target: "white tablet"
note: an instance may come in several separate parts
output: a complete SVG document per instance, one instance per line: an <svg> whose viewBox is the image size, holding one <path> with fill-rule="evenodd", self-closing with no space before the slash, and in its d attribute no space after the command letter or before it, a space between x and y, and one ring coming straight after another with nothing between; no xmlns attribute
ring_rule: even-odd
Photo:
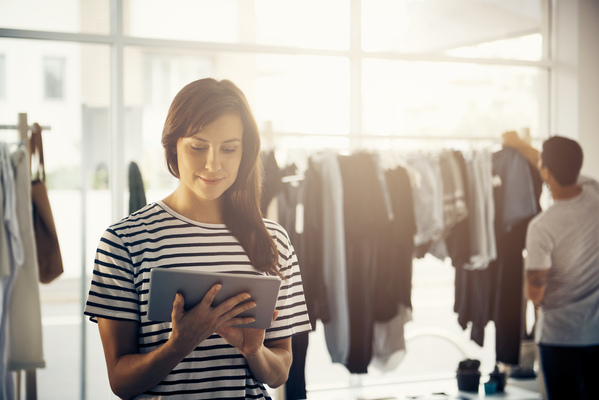
<svg viewBox="0 0 599 400"><path fill-rule="evenodd" d="M164 322L171 321L172 304L178 291L184 298L186 311L199 303L210 288L218 282L223 286L214 299L213 307L224 301L242 292L248 292L251 296L250 301L256 302L257 306L238 315L242 317L252 316L256 320L252 323L236 325L241 327L267 329L271 325L282 279L274 276L260 276L256 275L204 272L185 267L174 267L170 268L155 268L151 270L148 309L148 320Z"/></svg>

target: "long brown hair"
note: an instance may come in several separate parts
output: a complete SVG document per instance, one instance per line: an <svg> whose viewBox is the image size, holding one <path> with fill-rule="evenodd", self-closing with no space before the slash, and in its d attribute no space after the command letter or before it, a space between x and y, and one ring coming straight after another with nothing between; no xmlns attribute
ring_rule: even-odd
<svg viewBox="0 0 599 400"><path fill-rule="evenodd" d="M226 113L233 112L238 114L243 124L242 147L242 156L237 177L234 183L223 195L223 219L227 227L238 240L244 249L254 267L258 270L278 275L278 250L264 223L259 206L260 202L262 167L260 157L260 140L258 128L246 98L240 89L229 80L218 81L210 77L189 83L176 95L169 109L162 135L162 142L169 171L174 177L179 178L176 146L179 139L191 136Z"/></svg>

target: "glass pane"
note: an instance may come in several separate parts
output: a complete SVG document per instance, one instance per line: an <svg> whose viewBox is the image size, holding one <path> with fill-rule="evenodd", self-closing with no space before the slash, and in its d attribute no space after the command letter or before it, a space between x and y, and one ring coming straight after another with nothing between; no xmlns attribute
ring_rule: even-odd
<svg viewBox="0 0 599 400"><path fill-rule="evenodd" d="M343 58L308 56L288 56L240 53L208 52L196 52L192 55L188 52L169 49L149 49L145 47L126 47L124 56L125 109L125 120L127 135L124 150L125 163L136 162L140 169L144 183L148 202L162 199L174 189L176 181L168 172L164 162L163 148L160 143L161 133L169 106L176 93L185 85L194 80L206 77L231 80L241 88L247 97L263 135L263 146L291 146L301 138L299 134L316 134L347 135L349 131L349 62ZM323 139L307 137L301 142L303 147L327 146Z"/></svg>
<svg viewBox="0 0 599 400"><path fill-rule="evenodd" d="M503 131L528 127L533 137L546 135L546 111L539 108L544 101L542 88L547 76L546 71L533 67L494 66L453 63L442 63L366 60L363 65L363 129L366 134L423 137L487 137L498 139Z"/></svg>
<svg viewBox="0 0 599 400"><path fill-rule="evenodd" d="M0 26L4 28L74 33L99 34L110 34L110 0L46 0L42 1L34 0L0 0Z"/></svg>
<svg viewBox="0 0 599 400"><path fill-rule="evenodd" d="M521 1L517 0L496 1L486 0L444 0L440 1L400 0L362 0L362 37L363 49L367 51L389 51L416 54L436 53L449 54L457 56L536 60L542 59L542 28L544 21L542 0Z"/></svg>
<svg viewBox="0 0 599 400"><path fill-rule="evenodd" d="M6 99L0 108L0 123L4 125L17 125L19 113L27 112L29 125L35 122L51 128L42 132L48 193L60 243L64 272L58 279L47 285L40 285L43 331L45 368L37 371L38 393L43 393L43 398L79 398L81 341L80 330L82 315L81 281L87 282L90 278L82 275L82 263L90 275L93 268L94 253L101 233L111 221L110 193L106 186L107 170L97 167L109 164L109 80L110 50L108 46L33 40L3 39L0 43L0 53L5 56ZM44 58L45 54L63 60L67 78L63 83L63 100L46 99L44 91ZM105 399L110 391L106 376L104 358L101 354L95 358L88 357L90 363L103 370L89 384L96 385L89 390L95 395L87 398ZM2 131L0 140L18 141L16 132ZM86 230L83 236L83 214L86 219ZM87 188L87 197L83 196L82 187ZM89 329L97 330L96 326L87 323Z"/></svg>
<svg viewBox="0 0 599 400"><path fill-rule="evenodd" d="M44 75L44 80L45 98L48 100L53 99L62 100L64 96L65 72L66 60L61 57L44 57L43 61Z"/></svg>
<svg viewBox="0 0 599 400"><path fill-rule="evenodd" d="M0 54L0 100L5 100L6 98L6 73L5 60L5 56L4 54Z"/></svg>
<svg viewBox="0 0 599 400"><path fill-rule="evenodd" d="M186 0L176 0L167 2L158 0L124 0L124 30L127 35L141 37L202 41L209 42L275 45L305 48L328 49L349 49L349 3L345 0L332 0L324 2L319 0Z"/></svg>

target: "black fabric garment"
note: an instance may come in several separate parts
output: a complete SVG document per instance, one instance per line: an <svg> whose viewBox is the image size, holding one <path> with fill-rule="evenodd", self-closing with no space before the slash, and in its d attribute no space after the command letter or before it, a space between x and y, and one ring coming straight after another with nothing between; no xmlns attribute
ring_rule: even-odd
<svg viewBox="0 0 599 400"><path fill-rule="evenodd" d="M482 347L484 343L486 325L492 320L492 313L495 296L495 278L497 274L497 266L493 261L485 269L470 270L463 267L471 260L469 217L454 226L446 238L446 245L453 264L455 268L455 295L454 310L458 315L458 322L463 330L471 326L471 340ZM462 154L458 152L454 152L457 161L462 175L464 184L467 191L465 198L467 209L470 210L469 192L475 190L470 184L466 162Z"/></svg>
<svg viewBox="0 0 599 400"><path fill-rule="evenodd" d="M138 166L135 162L130 162L128 170L129 200L129 214L136 212L147 204L144 187L143 181L140 170Z"/></svg>
<svg viewBox="0 0 599 400"><path fill-rule="evenodd" d="M322 213L323 206L322 177L315 162L310 158L305 173L303 203L304 216L302 240L300 249L296 251L300 268L308 313L313 330L316 326L316 321L320 319L325 323L329 321L329 310L324 281L323 250L323 220Z"/></svg>
<svg viewBox="0 0 599 400"><path fill-rule="evenodd" d="M285 184L280 180L284 175L284 173L278 165L273 151L266 151L261 153L261 161L263 166L262 189L260 205L260 209L263 216L266 216L268 207L273 198L283 189Z"/></svg>
<svg viewBox="0 0 599 400"><path fill-rule="evenodd" d="M458 315L458 322L463 329L467 329L469 323L472 323L471 338L478 345L483 346L484 340L484 329L490 318L489 313L490 308L488 304L491 278L494 268L475 271L467 270L463 267L470 261L471 252L470 247L470 221L468 216L450 229L445 241L448 254L455 269L455 291L454 310ZM464 156L461 152L454 151L453 155L458 163L464 184L466 208L469 210L470 205L468 192L474 189L469 186L468 173Z"/></svg>
<svg viewBox="0 0 599 400"><path fill-rule="evenodd" d="M318 186L318 183L314 184L314 168L309 169L304 180L291 183L281 183L281 177L297 173L294 165L280 169L273 158L269 157L270 161L265 165L265 177L263 185L263 206L267 208L272 200L268 197L277 198L278 204L278 221L287 232L296 253L303 282L304 290L308 312L313 330L316 325L316 319L320 317L321 312L316 310L326 309L326 306L319 307L318 297L313 293L324 293L324 285L322 277L322 262L316 263L310 261L310 250L306 250L306 230L299 234L296 229L298 203L309 207L302 223L308 227L308 232L313 233L315 224L313 215L321 213L321 202L317 202L319 194L313 189L309 189L311 199L307 199L307 187ZM287 399L306 399L305 376L305 366L308 343L308 332L292 336L292 348L293 360L286 385L286 391ZM307 246L322 246L322 237L314 237L314 243L310 242ZM316 182L320 179L316 176ZM318 259L318 255L313 257Z"/></svg>
<svg viewBox="0 0 599 400"><path fill-rule="evenodd" d="M467 270L462 267L456 267L455 281L456 291L456 300L455 307L458 313L458 322L463 329L467 329L469 322L471 326L471 339L477 344L482 347L484 344L484 331L486 326L491 319L491 314L493 295L495 288L493 282L496 275L496 266L492 262L487 268L478 270Z"/></svg>
<svg viewBox="0 0 599 400"><path fill-rule="evenodd" d="M520 343L522 338L523 264L522 250L525 246L526 231L530 218L513 227L510 232L503 232L502 221L503 198L510 195L505 190L509 186L508 177L501 176L503 184L494 188L493 194L494 198L495 220L494 228L496 237L497 257L486 269L472 271L459 267L459 262L452 261L456 269L454 310L458 313L458 322L464 330L471 322L471 339L482 347L484 343L484 330L487 323L493 320L496 330L496 360L508 364L519 364ZM537 170L528 163L527 168L521 173L530 173L533 181L535 200L540 211L539 199L542 188L542 182ZM456 260L463 260L459 247L447 246L455 250Z"/></svg>
<svg viewBox="0 0 599 400"><path fill-rule="evenodd" d="M285 385L286 400L300 400L307 399L307 394L305 376L306 355L309 342L309 332L303 332L292 337L292 347L293 361L289 373L289 378Z"/></svg>
<svg viewBox="0 0 599 400"><path fill-rule="evenodd" d="M412 307L411 299L412 287L412 266L414 247L414 236L416 229L411 183L406 168L398 167L385 172L385 178L394 216L393 220L380 227L386 231L381 235L382 242L380 247L381 261L377 266L375 281L375 292L383 301L379 301L374 310L375 321L385 322L396 316L398 312L399 304L403 304L408 307Z"/></svg>
<svg viewBox="0 0 599 400"><path fill-rule="evenodd" d="M349 156L339 156L338 160L342 178L343 188L347 280L349 299L350 349L346 366L351 373L367 373L367 368L372 356L372 347L374 315L374 309L382 299L374 291L377 266L380 261L378 247L381 242L381 235L385 231L379 228L388 224L388 215L376 164L371 154L357 153Z"/></svg>
<svg viewBox="0 0 599 400"><path fill-rule="evenodd" d="M497 267L496 287L493 314L493 318L496 328L496 355L497 361L514 365L519 364L521 342L523 336L525 320L523 314L524 278L524 260L522 255L525 245L528 225L533 216L516 225L508 232L504 232L501 222L504 195L509 197L507 176L501 176L503 184L496 189L497 194L495 199L497 251L498 257L495 263ZM527 162L528 170L521 172L531 174L537 210L541 210L540 205L540 196L542 189L542 182L538 170Z"/></svg>
<svg viewBox="0 0 599 400"><path fill-rule="evenodd" d="M470 238L469 217L466 217L465 219L459 222L450 229L446 237L445 242L448 253L454 267L463 267L470 259L471 252L470 247ZM468 198L468 176L465 159L462 153L458 151L453 151L452 154L458 164L462 179L464 183L466 208L469 209Z"/></svg>

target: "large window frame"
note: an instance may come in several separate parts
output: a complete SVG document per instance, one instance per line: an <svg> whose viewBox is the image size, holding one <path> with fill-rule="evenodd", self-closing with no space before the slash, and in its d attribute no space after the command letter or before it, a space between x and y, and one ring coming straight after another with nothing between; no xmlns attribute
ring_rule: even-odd
<svg viewBox="0 0 599 400"><path fill-rule="evenodd" d="M73 33L0 28L0 38L43 40L110 45L111 51L110 70L111 74L110 103L110 113L111 117L110 138L111 159L109 167L112 210L113 221L122 218L125 214L123 201L126 183L125 179L127 167L123 152L125 137L124 72L124 50L127 46L154 47L170 47L192 51L201 50L263 54L322 56L342 57L349 60L349 132L348 139L360 138L362 127L362 62L369 59L455 63L469 63L481 65L534 67L547 72L548 77L544 93L546 98L540 98L542 114L541 118L545 120L550 132L552 121L548 112L552 109L550 95L551 75L554 64L551 59L551 0L543 0L543 24L542 28L543 44L542 59L537 61L455 57L447 55L435 54L419 55L377 51L371 52L364 51L361 46L362 29L361 24L361 0L350 0L350 44L348 50L332 50L310 49L252 44L219 43L145 38L126 36L123 32L123 0L110 0L110 33L106 35L96 34ZM81 319L81 399L85 399L86 387L86 333L87 319ZM81 271L81 304L83 308L87 294L87 283L89 272L84 262Z"/></svg>

